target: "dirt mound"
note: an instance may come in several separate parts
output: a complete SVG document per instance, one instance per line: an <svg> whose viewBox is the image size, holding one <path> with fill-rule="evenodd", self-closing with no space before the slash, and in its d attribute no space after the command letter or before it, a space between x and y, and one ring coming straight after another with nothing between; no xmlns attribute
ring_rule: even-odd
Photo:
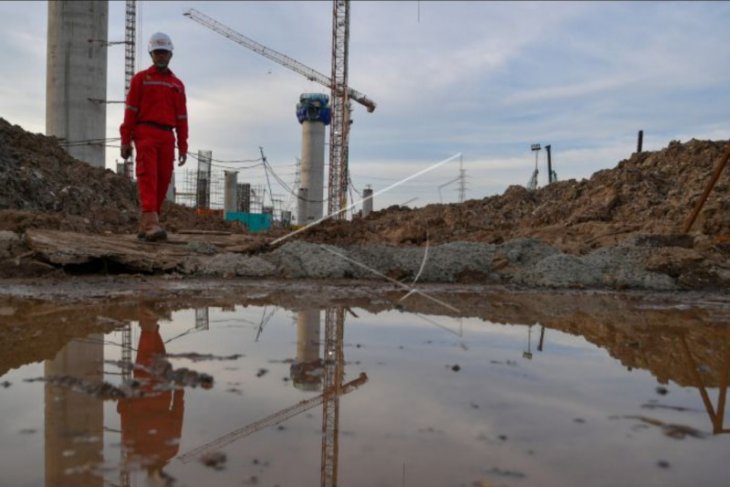
<svg viewBox="0 0 730 487"><path fill-rule="evenodd" d="M139 207L136 187L133 182L106 169L93 167L68 155L55 138L29 132L0 118L0 187L0 229L21 232L28 228L42 228L97 233L107 232L118 233L133 233L137 230ZM173 231L185 228L242 232L241 226L237 223L199 216L191 209L179 205L166 203L162 213L162 221Z"/></svg>
<svg viewBox="0 0 730 487"><path fill-rule="evenodd" d="M566 252L583 254L597 248L614 245L634 234L671 234L679 231L701 195L719 158L728 147L725 141L692 140L685 143L673 141L663 150L632 155L612 169L599 171L587 180L558 182L534 191L512 185L503 194L457 204L435 204L413 210L403 207L392 207L352 221L327 221L298 235L305 240L341 245L384 243L398 246L431 245L455 241L474 241L498 244L519 237L539 239ZM69 156L59 145L55 138L26 132L0 118L0 200L0 229L21 232L29 227L89 232L135 233L138 222L138 199L134 183L107 170L92 167ZM708 235L730 235L730 170L726 170L711 193L692 230ZM245 231L238 223L197 215L194 210L180 205L165 203L162 221L173 232L183 229ZM282 235L283 229L277 229L262 237Z"/></svg>
<svg viewBox="0 0 730 487"><path fill-rule="evenodd" d="M392 207L351 223L331 221L306 231L303 239L345 245L382 242L398 245L412 245L437 244L456 240L498 243L520 237L538 238L567 252L584 253L596 248L615 244L635 233L668 234L679 232L703 191L718 160L727 148L727 142L692 140L686 143L672 142L663 150L638 154L620 162L614 169L598 171L588 180L558 182L531 192L520 186L511 186L501 195L449 205L436 204L413 210L402 207ZM708 199L692 230L709 235L730 235L730 170L725 170Z"/></svg>

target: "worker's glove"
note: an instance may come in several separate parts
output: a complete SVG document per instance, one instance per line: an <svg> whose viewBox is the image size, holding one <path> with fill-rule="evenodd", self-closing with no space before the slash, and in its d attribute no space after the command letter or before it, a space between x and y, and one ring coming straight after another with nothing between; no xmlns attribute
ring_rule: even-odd
<svg viewBox="0 0 730 487"><path fill-rule="evenodd" d="M132 154L132 149L131 144L123 144L122 143L120 152L121 156L124 160L128 159Z"/></svg>
<svg viewBox="0 0 730 487"><path fill-rule="evenodd" d="M183 166L186 162L187 158L187 154L185 153L180 153L179 155L179 159L178 166Z"/></svg>

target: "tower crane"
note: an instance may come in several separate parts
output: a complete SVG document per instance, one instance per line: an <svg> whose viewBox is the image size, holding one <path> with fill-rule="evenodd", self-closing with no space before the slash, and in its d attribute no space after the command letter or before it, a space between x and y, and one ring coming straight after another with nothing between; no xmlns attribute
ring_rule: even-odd
<svg viewBox="0 0 730 487"><path fill-rule="evenodd" d="M330 88L332 84L331 78L282 53L267 47L219 22L195 9L188 9L183 15L235 42L283 66L304 76L309 80ZM373 112L376 107L376 103L360 92L348 87L348 96L366 108L368 112Z"/></svg>
<svg viewBox="0 0 730 487"><path fill-rule="evenodd" d="M366 107L368 112L374 112L376 104L365 95L349 87L347 77L349 34L349 0L333 0L332 53L332 75L329 77L281 53L267 47L239 33L195 9L190 9L183 14L190 19L279 64L329 88L331 92L332 118L330 129L329 178L328 195L328 214L335 218L343 219L349 181L348 166L348 153L351 99Z"/></svg>
<svg viewBox="0 0 730 487"><path fill-rule="evenodd" d="M344 211L347 200L347 190L349 182L349 135L351 106L347 95L348 89L349 13L350 0L333 0L332 54L331 116L330 139L328 195L328 214L333 216L337 219L345 219Z"/></svg>

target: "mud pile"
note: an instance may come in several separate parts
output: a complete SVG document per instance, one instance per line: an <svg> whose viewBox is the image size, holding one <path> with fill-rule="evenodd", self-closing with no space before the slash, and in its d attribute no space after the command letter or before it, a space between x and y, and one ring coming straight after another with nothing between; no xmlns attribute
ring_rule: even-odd
<svg viewBox="0 0 730 487"><path fill-rule="evenodd" d="M106 169L93 167L68 155L55 138L29 132L0 118L0 186L0 230L9 230L19 233L28 228L41 228L93 233L132 233L137 231L139 207L136 187L133 182ZM171 230L188 228L242 232L240 225L216 219L200 217L191 209L178 205L165 203L162 219Z"/></svg>
<svg viewBox="0 0 730 487"><path fill-rule="evenodd" d="M497 244L520 237L539 239L568 253L584 254L598 248L615 245L633 234L665 234L679 233L705 188L717 162L727 148L727 142L693 140L685 143L673 141L664 150L635 154L612 169L597 172L590 179L561 181L531 192L520 186L511 186L503 194L460 204L436 204L413 210L403 207L393 207L373 213L353 224L332 221L308 230L304 238L310 241L344 245L372 243L387 243L395 245L412 245L437 244L454 241L476 241ZM712 236L730 235L730 170L726 170L709 196L691 231Z"/></svg>
<svg viewBox="0 0 730 487"><path fill-rule="evenodd" d="M531 192L520 186L511 186L503 194L457 204L434 204L421 208L392 207L353 221L328 221L305 232L300 238L313 242L345 245L378 243L405 246L467 241L499 244L520 237L538 239L568 253L584 254L598 248L615 245L633 234L670 234L679 232L705 187L715 164L728 146L724 141L693 140L683 143L673 141L663 150L632 155L612 169L597 172L590 179L561 181ZM139 207L134 183L107 170L92 167L69 156L54 138L28 132L0 118L0 219L0 229L20 233L27 228L62 229L79 232L102 233L132 233L136 231ZM725 171L710 195L692 230L707 235L730 235L730 171ZM161 217L171 231L186 229L243 231L237 223L196 215L193 209L167 202Z"/></svg>

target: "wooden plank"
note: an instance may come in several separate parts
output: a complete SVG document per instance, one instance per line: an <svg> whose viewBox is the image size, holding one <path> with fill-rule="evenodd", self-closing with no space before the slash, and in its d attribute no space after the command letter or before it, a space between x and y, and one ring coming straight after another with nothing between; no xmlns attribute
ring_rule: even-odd
<svg viewBox="0 0 730 487"><path fill-rule="evenodd" d="M177 245L164 245L139 241L135 235L97 235L49 230L30 229L26 233L26 238L30 248L49 262L56 265L83 265L99 260L107 260L135 270L150 272L173 270L190 252Z"/></svg>
<svg viewBox="0 0 730 487"><path fill-rule="evenodd" d="M203 257L208 254L200 253L201 242L214 249L213 253L235 253L252 254L266 249L270 240L249 235L228 235L210 234L192 235L168 234L168 241L154 242L146 242L137 239L136 235L100 235L37 229L29 229L26 233L26 239L31 250L51 264L64 266L89 264L99 260L115 263L134 271L145 272L168 272L183 264L184 260L193 257Z"/></svg>

